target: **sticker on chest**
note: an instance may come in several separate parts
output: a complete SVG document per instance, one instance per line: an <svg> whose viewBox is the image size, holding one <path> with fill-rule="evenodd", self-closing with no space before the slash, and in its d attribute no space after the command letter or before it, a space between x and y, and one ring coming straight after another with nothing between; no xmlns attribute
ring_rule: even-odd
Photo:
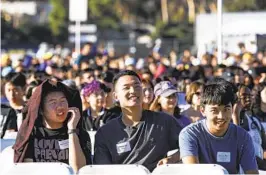
<svg viewBox="0 0 266 175"><path fill-rule="evenodd" d="M59 145L59 147L61 150L69 148L69 141L67 138L66 140L58 141Z"/></svg>
<svg viewBox="0 0 266 175"><path fill-rule="evenodd" d="M116 144L117 152L119 154L131 151L131 147L129 142L124 142Z"/></svg>
<svg viewBox="0 0 266 175"><path fill-rule="evenodd" d="M227 163L231 161L231 153L229 152L217 152L217 162L222 162Z"/></svg>

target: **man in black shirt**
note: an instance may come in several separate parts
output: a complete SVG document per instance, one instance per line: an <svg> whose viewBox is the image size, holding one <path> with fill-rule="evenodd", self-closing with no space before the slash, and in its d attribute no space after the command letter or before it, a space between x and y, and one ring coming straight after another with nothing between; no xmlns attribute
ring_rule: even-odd
<svg viewBox="0 0 266 175"><path fill-rule="evenodd" d="M3 138L5 134L9 133L10 132L17 132L22 121L22 112L21 112L23 108L25 103L23 99L24 93L25 95L26 78L24 74L20 73L10 73L6 76L5 93L5 94L9 102L10 106L2 105L1 103L0 122L0 130L1 138Z"/></svg>
<svg viewBox="0 0 266 175"><path fill-rule="evenodd" d="M135 72L126 70L117 74L113 81L114 87L114 97L120 104L122 112L122 116L112 120L98 130L95 137L95 149L94 164L140 164L145 166L151 171L158 165L168 163L174 163L179 161L179 152L170 157L166 157L168 151L178 148L178 138L181 128L176 120L172 117L166 114L149 111L142 111L142 98L143 96L140 78Z"/></svg>
<svg viewBox="0 0 266 175"><path fill-rule="evenodd" d="M9 106L5 105L6 104L1 104L0 122L0 138L3 138L5 135L6 131L8 132L12 132L16 131L17 127L17 120L16 111Z"/></svg>

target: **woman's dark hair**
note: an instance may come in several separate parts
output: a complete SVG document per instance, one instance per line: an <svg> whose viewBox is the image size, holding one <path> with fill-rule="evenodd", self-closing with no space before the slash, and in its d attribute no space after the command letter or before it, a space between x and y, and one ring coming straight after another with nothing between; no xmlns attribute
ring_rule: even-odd
<svg viewBox="0 0 266 175"><path fill-rule="evenodd" d="M174 116L178 118L182 117L181 116L180 114L181 110L177 105L174 110Z"/></svg>
<svg viewBox="0 0 266 175"><path fill-rule="evenodd" d="M186 93L186 94L185 98L188 104L192 104L192 100L193 96L197 91L199 89L202 87L203 87L203 83L202 83L198 81L196 81L192 82L189 86L189 88L187 88Z"/></svg>
<svg viewBox="0 0 266 175"><path fill-rule="evenodd" d="M262 82L264 83L261 83L255 86L252 91L252 94L254 98L252 106L252 111L254 115L258 117L262 120L265 121L266 117L266 113L261 110L261 92L266 86L266 82Z"/></svg>
<svg viewBox="0 0 266 175"><path fill-rule="evenodd" d="M244 82L247 87L251 90L253 89L254 85L254 80L252 76L248 73L245 73L244 76ZM245 79L248 78L249 80L248 85L245 81Z"/></svg>
<svg viewBox="0 0 266 175"><path fill-rule="evenodd" d="M154 89L154 87L153 83L149 80L142 79L142 84L149 85L150 85L151 88Z"/></svg>

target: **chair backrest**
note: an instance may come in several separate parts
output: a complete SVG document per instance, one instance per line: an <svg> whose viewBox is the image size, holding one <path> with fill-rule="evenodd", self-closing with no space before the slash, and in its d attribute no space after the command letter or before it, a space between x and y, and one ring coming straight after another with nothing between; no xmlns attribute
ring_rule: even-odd
<svg viewBox="0 0 266 175"><path fill-rule="evenodd" d="M15 139L0 139L0 152L2 152L5 148L9 146L13 146L15 142Z"/></svg>
<svg viewBox="0 0 266 175"><path fill-rule="evenodd" d="M68 165L64 163L54 162L32 162L30 163L13 163L12 166L11 166L3 172L2 171L1 175L18 175L16 174L23 175L66 175L73 175L74 173L73 169Z"/></svg>
<svg viewBox="0 0 266 175"><path fill-rule="evenodd" d="M129 165L117 165L111 164L113 165L88 165L83 167L79 170L78 175L126 175L145 175L150 174L150 173L148 169L141 165L137 165L133 164Z"/></svg>
<svg viewBox="0 0 266 175"><path fill-rule="evenodd" d="M91 146L92 150L91 148L91 154L94 155L94 147L95 139L96 131L88 131L90 138L91 142Z"/></svg>
<svg viewBox="0 0 266 175"><path fill-rule="evenodd" d="M16 139L17 135L17 132L6 132L3 138L4 139Z"/></svg>
<svg viewBox="0 0 266 175"><path fill-rule="evenodd" d="M189 174L204 175L209 174L216 175L220 175L229 174L226 169L219 165L215 164L166 164L168 165L164 165L156 167L152 173L152 174L157 175L167 175L172 174L185 175Z"/></svg>
<svg viewBox="0 0 266 175"><path fill-rule="evenodd" d="M9 146L5 148L0 154L0 174L2 175L2 172L6 171L8 169L12 166L14 161L13 162L14 154L14 149L13 151L12 146Z"/></svg>
<svg viewBox="0 0 266 175"><path fill-rule="evenodd" d="M266 175L266 171L259 170L259 174L262 175Z"/></svg>

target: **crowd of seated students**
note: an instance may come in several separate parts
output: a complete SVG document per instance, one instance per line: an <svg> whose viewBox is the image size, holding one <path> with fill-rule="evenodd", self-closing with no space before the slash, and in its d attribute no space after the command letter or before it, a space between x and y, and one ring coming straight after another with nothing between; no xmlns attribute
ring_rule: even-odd
<svg viewBox="0 0 266 175"><path fill-rule="evenodd" d="M258 77L250 76L245 70L238 67L217 66L211 77L207 77L207 67L194 66L189 62L177 62L178 66L174 68L166 64L162 57L161 61L154 59L151 54L147 60L148 65L143 65L142 69L137 69L133 64L121 66L128 59L134 59L126 56L121 60L112 58L107 55L102 55L97 62L90 57L84 55L74 63L72 75L69 66L63 74L56 63L47 62L45 71L38 72L38 76L33 76L31 72L20 72L12 71L2 75L3 80L0 84L3 88L1 103L0 134L3 139L8 137L9 133L17 133L16 140L14 147L14 162L63 162L69 164L77 172L81 167L91 164L141 164L151 171L158 166L169 163L214 163L222 165L230 173L237 173L241 171L251 174L258 173L258 169L266 170L265 120L266 114L266 84L263 70ZM188 108L184 109L177 103L181 95L185 95ZM91 144L90 131L96 132L94 145ZM167 152L175 149L179 149L173 155L167 156ZM90 152L94 146L94 155ZM227 75L228 70L232 73Z"/></svg>

